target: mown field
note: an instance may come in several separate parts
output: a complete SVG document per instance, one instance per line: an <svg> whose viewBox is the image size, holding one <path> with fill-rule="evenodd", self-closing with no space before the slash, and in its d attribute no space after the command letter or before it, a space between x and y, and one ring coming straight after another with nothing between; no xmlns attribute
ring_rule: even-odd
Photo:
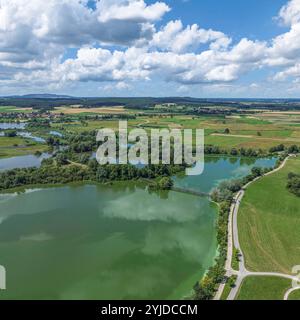
<svg viewBox="0 0 300 320"><path fill-rule="evenodd" d="M292 268L296 265L300 265L300 234L299 230L300 220L300 198L288 191L286 187L288 173L292 172L300 174L300 158L293 158L288 160L286 166L278 172L263 178L251 185L247 190L240 207L238 219L238 223L240 243L245 256L246 264L247 268L251 271L274 272L279 272L288 274L292 274Z"/></svg>
<svg viewBox="0 0 300 320"><path fill-rule="evenodd" d="M291 288L291 280L283 278L273 277L260 277L250 276L252 277L247 277L244 281L236 298L236 300L283 300L285 292Z"/></svg>

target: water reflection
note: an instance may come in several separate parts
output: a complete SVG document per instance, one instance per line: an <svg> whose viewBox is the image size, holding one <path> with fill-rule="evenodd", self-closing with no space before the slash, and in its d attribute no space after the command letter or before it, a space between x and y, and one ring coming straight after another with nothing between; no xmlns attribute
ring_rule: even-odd
<svg viewBox="0 0 300 320"><path fill-rule="evenodd" d="M0 250L1 262L7 266L15 276L11 280L8 290L1 294L2 298L29 299L33 298L46 299L156 299L167 299L172 295L178 299L189 293L196 281L202 277L206 268L212 264L216 249L215 230L214 225L216 212L214 208L199 205L204 199L171 192L167 201L161 199L154 194L150 195L144 187L136 187L130 182L127 187L121 185L105 186L81 186L45 189L3 198L1 205L0 217L5 216L5 221L0 226ZM166 210L166 204L170 204L170 210ZM201 214L201 208L206 211ZM30 259L23 258L30 255Z"/></svg>
<svg viewBox="0 0 300 320"><path fill-rule="evenodd" d="M270 158L251 158L229 157L223 157L207 156L205 159L205 165L203 174L198 176L189 176L181 175L174 177L174 183L176 187L191 189L208 193L221 182L225 180L242 178L250 173L253 167L260 167L267 168L275 166L277 159L276 157Z"/></svg>
<svg viewBox="0 0 300 320"><path fill-rule="evenodd" d="M145 221L161 221L166 222L171 221L175 221L180 223L189 221L193 221L206 212L210 205L208 200L204 201L200 201L198 197L174 192L169 192L168 201L164 201L161 197L160 206L160 210L157 210L157 207L152 205L154 200L159 198L153 194L145 197L145 192L137 189L134 194L121 195L117 198L109 201L103 208L103 215L108 218L120 218L128 220ZM186 210L189 206L195 210Z"/></svg>

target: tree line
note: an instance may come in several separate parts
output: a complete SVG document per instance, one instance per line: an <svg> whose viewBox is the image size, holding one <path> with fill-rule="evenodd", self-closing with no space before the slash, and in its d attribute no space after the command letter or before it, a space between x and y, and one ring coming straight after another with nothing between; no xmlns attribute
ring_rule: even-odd
<svg viewBox="0 0 300 320"><path fill-rule="evenodd" d="M300 197L300 175L292 172L291 171L288 175L287 189L292 193L299 197Z"/></svg>
<svg viewBox="0 0 300 320"><path fill-rule="evenodd" d="M167 189L170 182L168 179L161 179L165 177L170 177L178 173L184 169L184 166L174 165L150 165L143 168L138 168L131 165L108 165L100 166L95 159L90 160L87 166L70 165L63 162L63 163L55 158L44 159L40 168L26 168L9 170L0 173L0 189L1 191L19 187L31 185L64 184L75 182L86 181L97 182L122 181L142 179L154 179L161 178L158 181L158 185L160 189Z"/></svg>

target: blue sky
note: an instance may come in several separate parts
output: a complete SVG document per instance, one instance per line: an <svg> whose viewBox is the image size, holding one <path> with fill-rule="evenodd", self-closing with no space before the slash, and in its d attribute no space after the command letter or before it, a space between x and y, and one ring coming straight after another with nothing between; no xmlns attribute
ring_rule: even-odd
<svg viewBox="0 0 300 320"><path fill-rule="evenodd" d="M116 0L63 1L55 0L35 0L36 7L23 0L4 0L0 12L3 22L0 26L0 94L9 94L39 92L64 93L76 96L182 96L211 97L300 97L300 44L296 43L300 36L300 0L253 0L249 1L233 0Z"/></svg>
<svg viewBox="0 0 300 320"><path fill-rule="evenodd" d="M196 23L205 28L211 28L215 30L220 30L225 33L230 35L236 40L245 37L263 40L267 40L276 35L282 32L282 28L273 19L278 13L280 9L287 1L283 0L253 0L249 1L235 0L191 0L187 1L181 0L171 0L166 2L172 6L172 11L165 16L166 19L180 19L186 24L191 24Z"/></svg>

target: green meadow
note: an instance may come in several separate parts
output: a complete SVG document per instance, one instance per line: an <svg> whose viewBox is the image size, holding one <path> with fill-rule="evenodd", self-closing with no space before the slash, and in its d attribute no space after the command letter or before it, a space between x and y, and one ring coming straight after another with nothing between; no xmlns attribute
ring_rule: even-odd
<svg viewBox="0 0 300 320"><path fill-rule="evenodd" d="M253 276L245 278L242 284L236 300L283 300L285 292L291 287L291 280L285 278L273 277L260 277Z"/></svg>
<svg viewBox="0 0 300 320"><path fill-rule="evenodd" d="M289 295L288 300L300 300L300 290L295 290L297 291L294 291Z"/></svg>
<svg viewBox="0 0 300 320"><path fill-rule="evenodd" d="M300 158L293 158L288 160L286 166L279 171L271 175L264 177L250 186L247 191L241 205L238 218L238 223L240 243L245 257L247 267L250 271L273 272L278 272L291 274L293 266L300 264L300 234L299 230L300 220L300 198L288 191L286 187L287 183L287 176L289 172L300 173Z"/></svg>

